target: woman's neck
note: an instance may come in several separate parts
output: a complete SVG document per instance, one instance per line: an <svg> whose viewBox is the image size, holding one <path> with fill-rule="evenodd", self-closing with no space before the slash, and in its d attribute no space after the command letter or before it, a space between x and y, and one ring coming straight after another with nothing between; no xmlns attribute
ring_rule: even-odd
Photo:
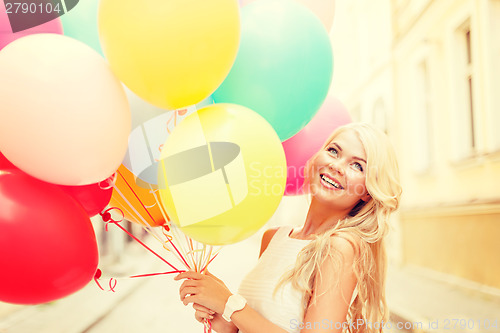
<svg viewBox="0 0 500 333"><path fill-rule="evenodd" d="M319 202L313 199L312 199L304 224L301 229L297 230L294 234L294 238L308 239L315 235L320 234L333 227L342 219L348 214L348 211L337 211L333 210L331 206L330 207L323 205Z"/></svg>

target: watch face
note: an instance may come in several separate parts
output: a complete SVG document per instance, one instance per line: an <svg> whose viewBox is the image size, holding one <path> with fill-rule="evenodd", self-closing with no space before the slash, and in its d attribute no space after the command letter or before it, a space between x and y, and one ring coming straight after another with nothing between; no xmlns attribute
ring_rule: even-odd
<svg viewBox="0 0 500 333"><path fill-rule="evenodd" d="M246 302L242 297L239 297L235 299L235 308L237 309L241 309L245 306Z"/></svg>
<svg viewBox="0 0 500 333"><path fill-rule="evenodd" d="M246 301L242 296L235 294L234 294L229 297L227 302L223 313L222 316L226 321L230 322L231 320L230 318L235 311L237 311L241 310L245 307Z"/></svg>
<svg viewBox="0 0 500 333"><path fill-rule="evenodd" d="M242 296L238 295L233 295L231 296L230 296L227 303L227 307L230 308L231 311L238 311L244 308L246 301Z"/></svg>

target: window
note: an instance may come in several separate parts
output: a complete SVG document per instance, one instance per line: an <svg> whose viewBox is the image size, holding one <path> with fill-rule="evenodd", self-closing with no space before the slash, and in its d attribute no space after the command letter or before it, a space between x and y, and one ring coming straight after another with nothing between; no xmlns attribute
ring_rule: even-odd
<svg viewBox="0 0 500 333"><path fill-rule="evenodd" d="M490 129L492 138L491 151L500 150L500 130L497 128L500 123L500 94L498 90L500 86L500 0L491 0L489 3L488 14L489 12L489 30L488 28L489 37L487 45L490 47L487 52L489 53L489 61L487 65L489 78L489 88L488 93L492 103L489 105L490 119Z"/></svg>
<svg viewBox="0 0 500 333"><path fill-rule="evenodd" d="M476 145L474 125L473 82L472 54L471 43L471 38L470 25L462 32L463 34L465 50L463 51L466 53L464 70L464 78L466 82L466 96L467 102L465 106L467 109L467 113L466 117L468 117L467 131L471 132L470 133L469 138L469 144L472 150L476 150Z"/></svg>
<svg viewBox="0 0 500 333"><path fill-rule="evenodd" d="M474 97L475 93L474 56L473 50L474 44L473 36L469 19L455 30L454 43L452 58L454 64L453 73L453 91L452 96L453 100L450 121L454 134L453 140L454 144L454 160L460 160L472 156L477 153L478 146L477 143L478 134L476 130L475 100Z"/></svg>

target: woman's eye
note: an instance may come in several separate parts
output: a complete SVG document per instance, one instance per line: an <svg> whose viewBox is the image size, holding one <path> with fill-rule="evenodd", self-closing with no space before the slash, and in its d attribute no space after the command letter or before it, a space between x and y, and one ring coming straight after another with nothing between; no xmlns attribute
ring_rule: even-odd
<svg viewBox="0 0 500 333"><path fill-rule="evenodd" d="M337 156L338 153L336 148L330 147L326 150L335 156Z"/></svg>
<svg viewBox="0 0 500 333"><path fill-rule="evenodd" d="M357 162L356 161L353 165L354 167L360 171L363 171L363 168L361 164Z"/></svg>

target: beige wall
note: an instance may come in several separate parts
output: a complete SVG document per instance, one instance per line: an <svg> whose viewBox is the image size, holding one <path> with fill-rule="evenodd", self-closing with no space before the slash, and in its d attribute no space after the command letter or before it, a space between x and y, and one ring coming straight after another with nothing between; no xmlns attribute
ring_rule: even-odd
<svg viewBox="0 0 500 333"><path fill-rule="evenodd" d="M446 207L402 213L401 220L403 238L404 262L432 269L439 272L463 278L496 288L500 288L500 242L498 238L500 234L500 202L481 205L470 205L454 207Z"/></svg>

